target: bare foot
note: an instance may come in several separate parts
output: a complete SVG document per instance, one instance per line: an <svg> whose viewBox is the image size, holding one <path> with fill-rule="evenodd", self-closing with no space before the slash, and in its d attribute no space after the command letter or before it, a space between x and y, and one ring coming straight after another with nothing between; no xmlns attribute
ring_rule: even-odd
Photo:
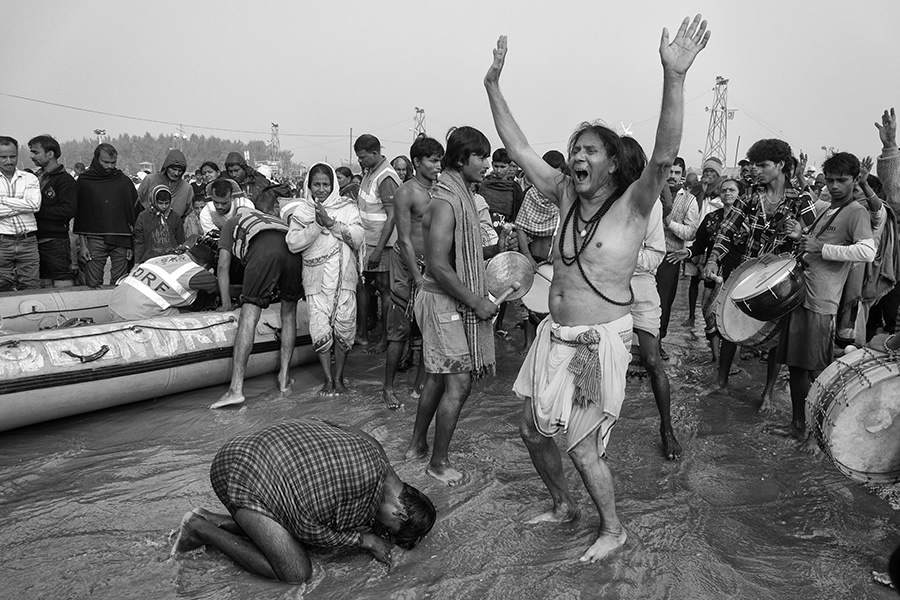
<svg viewBox="0 0 900 600"><path fill-rule="evenodd" d="M348 392L348 388L345 381L342 378L334 381L334 391L335 395L340 395Z"/></svg>
<svg viewBox="0 0 900 600"><path fill-rule="evenodd" d="M692 327L694 326L695 318L689 317L688 316L681 324L682 327Z"/></svg>
<svg viewBox="0 0 900 600"><path fill-rule="evenodd" d="M781 436L794 438L797 442L805 442L807 438L806 429L797 427L793 422L786 426L773 426L768 428L768 432Z"/></svg>
<svg viewBox="0 0 900 600"><path fill-rule="evenodd" d="M607 557L616 550L624 545L627 539L627 535L624 528L618 533L601 531L595 542L590 546L580 559L581 562L585 562L594 563Z"/></svg>
<svg viewBox="0 0 900 600"><path fill-rule="evenodd" d="M426 457L430 449L427 443L425 442L418 444L413 441L405 452L405 459L409 460L412 459L421 459Z"/></svg>
<svg viewBox="0 0 900 600"><path fill-rule="evenodd" d="M708 386L699 391L697 395L704 396L714 394L723 394L727 392L728 388L727 383L716 382L716 383Z"/></svg>
<svg viewBox="0 0 900 600"><path fill-rule="evenodd" d="M798 447L799 450L804 453L813 456L819 456L821 453L816 437L810 433L803 442L802 441Z"/></svg>
<svg viewBox="0 0 900 600"><path fill-rule="evenodd" d="M229 390L216 402L209 406L210 409L218 409L227 406L243 404L245 400L244 394Z"/></svg>
<svg viewBox="0 0 900 600"><path fill-rule="evenodd" d="M550 522L555 523L566 523L571 522L578 518L579 512L577 508L563 503L526 521L526 524L534 524Z"/></svg>
<svg viewBox="0 0 900 600"><path fill-rule="evenodd" d="M882 572L872 571L873 580L878 583L893 588L895 587L888 572Z"/></svg>
<svg viewBox="0 0 900 600"><path fill-rule="evenodd" d="M233 518L229 515L222 515L199 507L192 510L194 514L207 521L217 527L228 526L234 524Z"/></svg>
<svg viewBox="0 0 900 600"><path fill-rule="evenodd" d="M367 338L362 336L357 336L354 341L354 345L365 347L369 345L369 342Z"/></svg>
<svg viewBox="0 0 900 600"><path fill-rule="evenodd" d="M292 378L287 377L283 380L279 375L279 392L284 393L289 392L295 380Z"/></svg>
<svg viewBox="0 0 900 600"><path fill-rule="evenodd" d="M320 389L317 395L324 396L335 396L335 389L333 381L326 381Z"/></svg>
<svg viewBox="0 0 900 600"><path fill-rule="evenodd" d="M387 346L387 342L382 339L377 341L377 342L366 350L366 353L373 355L382 353L386 350Z"/></svg>
<svg viewBox="0 0 900 600"><path fill-rule="evenodd" d="M757 411L761 414L769 414L773 413L775 409L774 404L771 393L767 393L769 394L764 394L761 398L761 402Z"/></svg>
<svg viewBox="0 0 900 600"><path fill-rule="evenodd" d="M661 426L660 431L663 447L664 456L671 461L679 460L681 457L683 452L679 443L675 437L672 429L670 428L667 430Z"/></svg>
<svg viewBox="0 0 900 600"><path fill-rule="evenodd" d="M382 389L382 398L385 403L386 407L391 410L396 410L402 408L402 404L396 396L394 389Z"/></svg>
<svg viewBox="0 0 900 600"><path fill-rule="evenodd" d="M186 513L183 517L180 525L172 548L169 555L173 557L176 553L189 551L197 548L203 545L201 541L194 535L194 523L196 519L201 519L203 517L192 511Z"/></svg>
<svg viewBox="0 0 900 600"><path fill-rule="evenodd" d="M426 474L452 487L463 483L464 478L464 474L445 463L445 464L435 467L430 464L426 469Z"/></svg>

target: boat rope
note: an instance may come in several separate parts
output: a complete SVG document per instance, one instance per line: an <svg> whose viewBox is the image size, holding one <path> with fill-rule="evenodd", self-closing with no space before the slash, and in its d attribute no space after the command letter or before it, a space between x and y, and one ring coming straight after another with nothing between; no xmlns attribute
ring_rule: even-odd
<svg viewBox="0 0 900 600"><path fill-rule="evenodd" d="M54 314L58 313L82 311L97 310L108 308L107 304L104 305L75 308L67 308L63 310L56 309L56 310L33 311L5 316L0 316L0 320L6 320L35 315Z"/></svg>
<svg viewBox="0 0 900 600"><path fill-rule="evenodd" d="M51 341L61 341L73 339L85 338L102 336L127 331L138 333L145 329L161 331L197 331L212 328L218 326L236 322L238 320L233 316L229 316L223 321L218 322L196 327L169 327L154 325L133 325L115 329L111 329L99 332L86 333L79 335L72 335L57 339L25 338L12 339L0 343L0 347L16 347L23 342L30 342L35 343Z"/></svg>

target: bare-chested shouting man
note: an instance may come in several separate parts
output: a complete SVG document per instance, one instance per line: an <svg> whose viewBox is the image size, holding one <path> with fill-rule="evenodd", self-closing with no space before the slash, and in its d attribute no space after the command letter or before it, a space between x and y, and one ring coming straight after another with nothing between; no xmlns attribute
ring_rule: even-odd
<svg viewBox="0 0 900 600"><path fill-rule="evenodd" d="M497 131L509 154L541 192L560 206L561 225L553 253L554 275L550 292L550 316L540 324L535 340L514 384L514 392L525 401L519 429L537 470L552 495L553 508L533 521L568 521L577 517L578 511L566 485L560 454L552 436L562 430L567 432L567 449L602 519L597 539L581 556L581 562L596 562L626 543L626 533L616 514L612 475L605 459L606 445L623 401L632 327L630 308L633 298L630 283L651 210L659 196L680 145L683 122L683 89L686 72L709 40L707 25L698 14L692 21L686 17L671 43L667 29L663 29L659 50L663 69L663 100L653 153L638 180L630 183L618 169L619 138L612 130L597 124L584 123L569 139L569 176L551 167L533 150L512 115L498 85L507 52L507 38L501 35L494 53L494 60L484 79Z"/></svg>

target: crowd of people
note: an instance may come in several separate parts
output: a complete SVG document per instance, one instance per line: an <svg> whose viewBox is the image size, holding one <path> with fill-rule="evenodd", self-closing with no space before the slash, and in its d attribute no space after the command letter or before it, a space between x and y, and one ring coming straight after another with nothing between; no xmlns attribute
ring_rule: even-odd
<svg viewBox="0 0 900 600"><path fill-rule="evenodd" d="M501 36L483 84L503 147L492 152L487 136L470 126L453 128L443 143L422 134L404 155L388 161L376 136L364 134L353 145L363 175L324 163L313 164L295 195L251 167L239 152L228 154L223 169L206 161L188 183L184 155L171 150L158 173L146 175L137 187L116 168L116 148L100 143L89 168L75 180L59 165L59 145L47 135L28 141L36 175L16 168L18 142L0 136L0 283L5 290L70 285L77 270L87 285L100 286L107 258L116 287L110 307L119 319L169 314L215 296L223 310L241 305L231 385L211 409L244 403L243 376L261 310L280 300L282 345L278 387L287 392L299 300L305 298L312 341L323 372L322 396L344 394L346 357L355 344L386 355L382 399L391 410L401 406L394 383L398 370L411 362L419 364L412 393L419 405L405 458L428 458L425 473L450 486L463 484L467 476L451 465L449 447L474 381L495 372L495 336L504 337L504 302L489 295L485 261L506 251L523 253L533 269L553 265L546 311L529 309L524 324L527 353L512 390L522 401L520 434L553 503L532 521L570 522L580 514L565 479L554 435L565 432L565 446L603 523L581 561L600 561L625 543L606 453L625 395L625 379L634 345L648 374L659 412L663 455L673 461L684 454L671 424L666 340L679 280L688 280L689 318L681 327L693 327L699 299L719 388L727 388L739 342L723 339L712 304L734 270L761 255L790 253L805 262L806 300L782 321L776 343L758 355L769 365L760 409L769 410L779 366L789 366L792 419L785 429L803 442L808 436L804 403L812 380L835 358L837 346L873 344L890 355L900 351L900 337L872 337L895 332L898 307L900 167L894 110L886 111L876 125L882 148L874 175L872 160L837 151L816 172L781 139L754 142L734 176L716 156L705 159L697 177L678 155L682 132L684 76L710 36L699 16L660 42L664 91L655 144L648 156L637 141L598 123L583 123L570 137L567 152L535 153L512 115L498 83L508 54L507 39ZM233 440L220 451L212 465L212 484L231 516L197 509L185 515L173 552L213 544L251 571L280 580L305 581L311 572L304 545L361 546L388 563L391 545L357 528L370 527L409 548L433 526L434 508L425 496L397 479L380 445L365 434L327 424L296 421ZM76 262L70 261L69 222L78 238ZM329 459L311 460L322 446L334 450Z"/></svg>

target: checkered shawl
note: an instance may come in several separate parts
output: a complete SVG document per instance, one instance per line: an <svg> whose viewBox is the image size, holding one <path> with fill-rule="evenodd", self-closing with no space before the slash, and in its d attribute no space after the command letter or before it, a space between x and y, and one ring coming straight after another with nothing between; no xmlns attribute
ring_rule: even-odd
<svg viewBox="0 0 900 600"><path fill-rule="evenodd" d="M552 237L557 229L559 221L559 208L535 187L531 185L526 192L523 202L515 220L515 224L529 235L536 237Z"/></svg>
<svg viewBox="0 0 900 600"><path fill-rule="evenodd" d="M815 219L814 201L809 193L799 191L786 182L783 199L770 218L766 216L762 198L765 190L764 186L754 186L749 193L737 199L730 214L722 221L711 254L721 262L723 257L732 252L742 252L740 263L768 252L777 253L792 251L795 243L776 229L787 218L797 219L805 227L809 227Z"/></svg>
<svg viewBox="0 0 900 600"><path fill-rule="evenodd" d="M387 466L380 453L367 441L334 425L316 420L307 419L282 422L253 433L240 436L226 443L216 455L211 466L210 477L213 490L232 515L240 508L256 511L276 521L302 543L322 547L359 546L361 536L357 529L372 525L382 495Z"/></svg>

